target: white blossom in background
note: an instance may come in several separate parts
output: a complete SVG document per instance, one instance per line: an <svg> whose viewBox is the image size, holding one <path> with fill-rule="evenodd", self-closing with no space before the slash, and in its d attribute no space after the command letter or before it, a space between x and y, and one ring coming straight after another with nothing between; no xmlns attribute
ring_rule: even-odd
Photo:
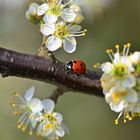
<svg viewBox="0 0 140 140"><path fill-rule="evenodd" d="M37 98L33 98L34 92L35 92L35 88L34 87L30 87L32 88L29 88L26 92L24 97L22 97L19 93L15 93L12 100L12 105L14 108L14 114L16 115L20 115L20 117L18 121L18 128L19 128L23 131L25 131L28 127L29 129L29 134L31 135L33 134L33 130L36 128L38 120L39 121L41 117L41 112L43 109L43 105L41 101Z"/></svg>
<svg viewBox="0 0 140 140"><path fill-rule="evenodd" d="M86 18L90 19L88 20L93 20L93 19L96 15L100 15L104 12L103 11L105 8L113 6L116 0L75 0L75 2L79 4L82 8L86 16Z"/></svg>
<svg viewBox="0 0 140 140"><path fill-rule="evenodd" d="M62 137L64 136L66 131L68 131L64 129L66 128L63 122L62 123L63 119L63 116L59 113L53 111L55 106L54 102L52 100L48 99L47 99L43 101L44 106L44 110L43 119L41 120L37 130L37 134L40 136L42 136L48 138L50 140L57 140L60 138L58 137Z"/></svg>
<svg viewBox="0 0 140 140"><path fill-rule="evenodd" d="M27 19L35 23L37 23L37 21L40 28L40 33L41 31L42 35L46 37L46 48L50 51L55 51L59 49L60 48L64 48L64 50L68 53L72 53L76 51L77 46L77 42L75 37L84 36L87 30L80 31L82 27L78 24L80 24L84 18L82 14L80 6L71 0L62 4L62 1L60 0L47 0L45 3L45 1L38 4L36 3L31 3L28 10L27 9L26 15Z"/></svg>
<svg viewBox="0 0 140 140"><path fill-rule="evenodd" d="M13 1L9 0L0 0L0 6L7 7L5 8L11 9L15 9L20 8L28 1L26 0L11 0Z"/></svg>
<svg viewBox="0 0 140 140"><path fill-rule="evenodd" d="M61 0L57 0L49 1L49 0L45 3L41 4L38 8L37 12L38 16L43 16L43 21L46 23L55 23L58 19L60 16L64 21L69 22L73 22L75 20L76 16L76 14L73 9L69 7L68 8L64 8L71 3L71 1L65 4L63 4L62 5Z"/></svg>
<svg viewBox="0 0 140 140"><path fill-rule="evenodd" d="M63 122L63 118L62 114L58 113L59 112L54 112L54 109L55 105L54 101L50 99L46 99L42 101L41 100L37 98L33 98L34 92L35 92L35 88L32 86L26 91L24 97L22 97L19 93L15 92L12 99L11 104L14 109L14 115L19 115L20 117L17 124L17 127L23 131L24 131L27 129L29 129L29 135L32 135L36 130L36 134L39 136L48 138L50 140L57 140L60 138L58 137L63 137L65 134L69 132L67 127Z"/></svg>
<svg viewBox="0 0 140 140"><path fill-rule="evenodd" d="M76 13L75 21L74 19L73 23L78 24L79 24L83 21L84 17L82 14L82 12L80 6L77 4L73 4L69 7Z"/></svg>
<svg viewBox="0 0 140 140"><path fill-rule="evenodd" d="M115 121L115 124L118 124L120 117L123 116L124 123L128 122L127 121L127 120L131 120L136 117L140 115L140 66L140 52L129 53L130 43L129 43L125 45L122 52L120 52L120 46L116 44L116 51L114 54L113 50L107 50L107 52L111 60L111 62L106 62L101 65L97 66L103 71L103 74L101 78L101 84L103 88L103 92L105 96L106 101L109 105L112 111L119 113L118 117Z"/></svg>

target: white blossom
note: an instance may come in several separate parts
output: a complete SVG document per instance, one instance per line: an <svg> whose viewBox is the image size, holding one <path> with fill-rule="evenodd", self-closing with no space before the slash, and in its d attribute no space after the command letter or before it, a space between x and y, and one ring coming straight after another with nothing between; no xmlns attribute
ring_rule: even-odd
<svg viewBox="0 0 140 140"><path fill-rule="evenodd" d="M41 118L41 112L43 109L43 105L41 101L37 98L33 98L34 92L35 92L35 88L33 86L27 90L25 94L24 99L19 93L15 93L12 100L12 105L14 108L14 114L16 115L20 115L20 117L18 121L18 128L19 128L23 131L25 131L28 127L29 129L29 134L32 135L33 133L33 129L35 129L37 125L37 123Z"/></svg>
<svg viewBox="0 0 140 140"><path fill-rule="evenodd" d="M107 62L102 64L101 67L101 68L104 73L103 78L101 78L101 82L103 83L103 86L107 86L104 84L109 84L115 86L113 85L118 85L130 88L134 87L136 84L136 79L134 75L133 74L134 70L135 70L131 61L130 60L128 55L129 51L129 43L128 46L125 46L123 52L123 54L122 55L119 51L119 47L116 53L112 52L112 50L109 50L107 51L109 55L112 62ZM108 81L105 78L106 75L108 80L108 75L112 76L111 77L111 84L110 82L110 81L109 81L105 83L104 81Z"/></svg>
<svg viewBox="0 0 140 140"><path fill-rule="evenodd" d="M41 33L45 36L48 36L54 34L55 30L55 24L54 24L44 23L46 24L42 24L40 28Z"/></svg>
<svg viewBox="0 0 140 140"><path fill-rule="evenodd" d="M140 64L140 52L136 51L138 52L134 52L130 57L130 58L132 62L132 63L136 64Z"/></svg>
<svg viewBox="0 0 140 140"><path fill-rule="evenodd" d="M64 21L68 22L72 22L74 21L76 17L76 13L74 12L72 8L68 7L67 9L66 5L67 6L72 2L70 2L63 4L62 5L61 1L57 0L55 1L47 1L47 2L40 5L37 10L37 15L40 16L44 16L43 19L44 22L47 23L53 23L51 22L55 23L58 19L60 16Z"/></svg>
<svg viewBox="0 0 140 140"><path fill-rule="evenodd" d="M103 88L103 92L105 96L106 101L110 106L111 110L117 113L119 113L118 117L115 121L115 124L118 124L119 119L122 115L123 116L124 122L125 124L127 120L131 120L136 117L140 115L140 82L139 78L140 74L139 52L134 52L133 54L129 54L129 51L130 43L126 44L128 45L124 45L124 48L122 52L119 51L119 47L118 45L116 46L117 50L116 54L111 50L107 50L107 52L112 62L106 62L102 64L102 65L98 67L101 68L103 72L101 79L101 84Z"/></svg>
<svg viewBox="0 0 140 140"><path fill-rule="evenodd" d="M65 24L67 23L61 22L57 24L56 23L56 27L54 33L50 36L49 36L47 41L46 42L46 47L47 47L49 51L55 51L62 47L63 47L65 51L69 53L73 53L76 49L76 44L77 46L76 38L74 37L78 36L82 36L85 35L86 30L82 31L79 30L81 30L81 26L79 25L75 25L67 24L69 25ZM48 25L47 27L43 29L47 32Z"/></svg>
<svg viewBox="0 0 140 140"><path fill-rule="evenodd" d="M111 88L109 92L105 94L105 96L107 103L109 103L112 110L116 112L120 112L124 110L131 110L129 109L135 102L136 104L138 100L138 96L136 91L130 88L119 87L117 86L112 88Z"/></svg>
<svg viewBox="0 0 140 140"><path fill-rule="evenodd" d="M70 7L76 14L75 20L73 22L77 24L81 23L83 21L84 17L82 14L82 12L80 6L76 4L72 4Z"/></svg>
<svg viewBox="0 0 140 140"><path fill-rule="evenodd" d="M34 17L35 17L37 13L37 10L39 6L40 5L34 2L29 5L29 9L26 11L26 15L27 19L31 20L33 16Z"/></svg>
<svg viewBox="0 0 140 140"><path fill-rule="evenodd" d="M119 119L123 114L124 123L128 120L126 119L131 120L135 117L137 112L135 111L140 111L137 109L140 109L140 106L138 106L138 95L136 91L134 89L121 87L115 87L111 88L109 92L105 94L105 98L107 102L110 106L111 110L115 111L115 112L119 113L119 115L117 119L115 121L116 124L118 124Z"/></svg>
<svg viewBox="0 0 140 140"><path fill-rule="evenodd" d="M46 137L50 140L56 140L60 138L58 137L63 137L65 135L65 131L66 131L62 121L63 121L63 116L59 113L53 111L55 106L54 102L50 99L47 99L43 101L44 108L44 112L42 120L41 120L37 130L37 134L40 136Z"/></svg>

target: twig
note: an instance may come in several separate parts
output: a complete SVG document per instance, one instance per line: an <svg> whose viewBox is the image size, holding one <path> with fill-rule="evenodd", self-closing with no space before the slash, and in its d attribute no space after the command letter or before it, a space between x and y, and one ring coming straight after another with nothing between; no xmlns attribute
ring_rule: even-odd
<svg viewBox="0 0 140 140"><path fill-rule="evenodd" d="M56 104L57 102L59 97L63 95L65 91L66 93L67 91L67 89L63 87L60 87L60 86L56 88L53 92L53 94L48 98L52 99Z"/></svg>
<svg viewBox="0 0 140 140"><path fill-rule="evenodd" d="M53 53L48 50L45 44L46 44L47 38L46 36L43 36L42 43L39 48L37 54L39 56L45 57L53 60L53 61L57 61L56 57L53 55Z"/></svg>
<svg viewBox="0 0 140 140"><path fill-rule="evenodd" d="M0 48L0 72L2 76L2 77L13 76L21 77L31 79L38 80L40 81L54 84L58 86L60 85L65 87L70 90L74 91L78 91L82 93L87 94L101 96L103 97L102 89L100 83L101 72L90 71L88 69L87 71L84 75L80 75L78 76L72 73L67 73L66 69L65 68L65 64L60 62L57 62L47 58L41 57L34 55L25 54L12 51L2 48Z"/></svg>

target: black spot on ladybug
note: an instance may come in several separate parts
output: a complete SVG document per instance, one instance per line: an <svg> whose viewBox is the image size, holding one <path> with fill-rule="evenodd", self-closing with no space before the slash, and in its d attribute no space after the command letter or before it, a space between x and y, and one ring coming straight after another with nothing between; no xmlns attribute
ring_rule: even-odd
<svg viewBox="0 0 140 140"><path fill-rule="evenodd" d="M74 61L72 62L76 64L76 61Z"/></svg>
<svg viewBox="0 0 140 140"><path fill-rule="evenodd" d="M79 71L79 69L76 70Z"/></svg>

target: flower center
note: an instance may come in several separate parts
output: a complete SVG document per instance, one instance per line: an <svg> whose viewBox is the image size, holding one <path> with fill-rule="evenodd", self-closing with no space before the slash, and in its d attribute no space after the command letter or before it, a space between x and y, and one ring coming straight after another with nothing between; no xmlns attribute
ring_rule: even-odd
<svg viewBox="0 0 140 140"><path fill-rule="evenodd" d="M46 130L47 132L49 128L51 128L54 132L56 128L54 124L48 123L45 125Z"/></svg>
<svg viewBox="0 0 140 140"><path fill-rule="evenodd" d="M46 124L45 125L46 130L48 130L50 127L54 132L56 129L56 124L57 126L56 121L57 121L55 117L54 117L52 113L48 113L50 114L46 114L45 116L47 119L48 120Z"/></svg>
<svg viewBox="0 0 140 140"><path fill-rule="evenodd" d="M118 103L120 102L121 98L124 98L122 97L126 96L127 92L125 91L124 91L120 93L114 92L112 95L113 102L117 104Z"/></svg>
<svg viewBox="0 0 140 140"><path fill-rule="evenodd" d="M48 0L49 10L48 9L47 14L53 14L59 17L62 9L63 9L64 6L60 4L59 3L58 5L56 0Z"/></svg>
<svg viewBox="0 0 140 140"><path fill-rule="evenodd" d="M56 26L56 30L54 34L55 35L62 39L68 35L69 33L68 34L68 29L66 25L64 24L60 24L62 25L59 24L57 25Z"/></svg>
<svg viewBox="0 0 140 140"><path fill-rule="evenodd" d="M55 117L54 117L52 113L48 113L46 114L45 115L45 116L49 123L53 123L52 124L56 122L57 121Z"/></svg>
<svg viewBox="0 0 140 140"><path fill-rule="evenodd" d="M116 76L122 77L128 74L128 70L127 66L124 65L124 64L120 64L115 66L113 71L112 74Z"/></svg>

